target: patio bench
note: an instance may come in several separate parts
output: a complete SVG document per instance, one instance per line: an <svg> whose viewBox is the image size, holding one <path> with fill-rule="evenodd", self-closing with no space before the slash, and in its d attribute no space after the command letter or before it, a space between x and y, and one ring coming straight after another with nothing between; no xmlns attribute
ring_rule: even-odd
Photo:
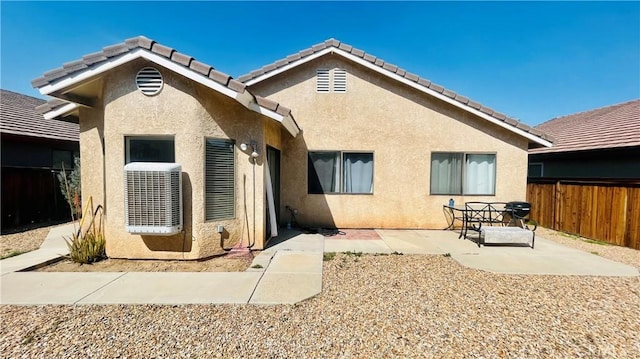
<svg viewBox="0 0 640 359"><path fill-rule="evenodd" d="M533 250L535 241L535 231L527 228L517 227L495 227L487 226L481 228L478 243L478 248L482 244L528 244Z"/></svg>
<svg viewBox="0 0 640 359"><path fill-rule="evenodd" d="M470 230L480 233L481 228L488 226L504 226L509 222L509 218L506 207L506 202L465 202L465 207L463 211L463 222L461 232L459 238L467 238L467 233Z"/></svg>
<svg viewBox="0 0 640 359"><path fill-rule="evenodd" d="M533 248L535 239L535 231L537 227L536 221L531 221L532 228L526 218L529 209L524 210L514 205L522 202L466 202L463 214L463 224L460 237L467 239L469 230L479 233L476 242L479 247L484 243L505 244L525 243Z"/></svg>

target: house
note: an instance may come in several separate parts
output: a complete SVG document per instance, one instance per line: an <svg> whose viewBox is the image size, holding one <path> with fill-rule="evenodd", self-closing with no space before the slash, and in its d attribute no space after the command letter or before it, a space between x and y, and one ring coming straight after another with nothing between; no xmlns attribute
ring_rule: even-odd
<svg viewBox="0 0 640 359"><path fill-rule="evenodd" d="M63 165L69 171L73 168L75 155L79 153L79 130L77 124L51 119L45 119L35 108L44 104L44 100L6 90L0 90L0 121L2 180L2 231L37 223L70 219L69 207L61 192L57 176Z"/></svg>
<svg viewBox="0 0 640 359"><path fill-rule="evenodd" d="M238 244L261 250L282 225L292 221L291 213L297 213L297 223L306 227L379 228L443 228L446 224L441 207L452 197L455 201L525 199L528 148L552 145L549 137L537 130L358 49L331 39L247 74L237 80L183 53L139 36L68 63L31 82L42 93L68 102L48 112L48 116L77 115L80 123L83 197L105 205L107 252L110 257L133 258L192 259L209 257ZM162 236L130 225L139 186L128 179L147 167L138 167L138 161L178 163L170 171L181 171L182 201L170 208L182 206L182 221Z"/></svg>
<svg viewBox="0 0 640 359"><path fill-rule="evenodd" d="M529 178L534 179L614 180L640 180L640 99L556 118L554 118L535 127L556 139L552 148L538 148L529 150Z"/></svg>
<svg viewBox="0 0 640 359"><path fill-rule="evenodd" d="M555 137L554 148L538 148L529 150L529 168L527 196L533 207L531 215L540 225L557 230L617 245L640 249L640 132L640 99L552 119L535 127Z"/></svg>

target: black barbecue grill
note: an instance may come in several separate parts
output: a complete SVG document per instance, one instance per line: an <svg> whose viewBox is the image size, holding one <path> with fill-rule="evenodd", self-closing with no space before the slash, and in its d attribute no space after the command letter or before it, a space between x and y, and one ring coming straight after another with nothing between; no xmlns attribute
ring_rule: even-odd
<svg viewBox="0 0 640 359"><path fill-rule="evenodd" d="M527 202L522 202L515 201L506 203L505 208L508 211L512 213L515 218L519 219L523 219L529 215L531 210L531 204Z"/></svg>

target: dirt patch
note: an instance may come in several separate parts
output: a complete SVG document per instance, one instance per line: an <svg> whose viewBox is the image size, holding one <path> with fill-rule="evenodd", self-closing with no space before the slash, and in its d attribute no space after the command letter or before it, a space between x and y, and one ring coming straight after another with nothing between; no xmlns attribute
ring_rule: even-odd
<svg viewBox="0 0 640 359"><path fill-rule="evenodd" d="M92 264L81 265L66 259L42 268L35 270L41 272L236 272L245 271L251 264L253 256L249 254L241 256L224 256L198 261L153 260L106 259Z"/></svg>

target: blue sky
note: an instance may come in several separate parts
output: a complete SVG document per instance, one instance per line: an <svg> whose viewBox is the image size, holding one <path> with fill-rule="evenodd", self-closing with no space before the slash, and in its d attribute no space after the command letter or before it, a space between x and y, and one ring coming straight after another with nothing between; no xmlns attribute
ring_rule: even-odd
<svg viewBox="0 0 640 359"><path fill-rule="evenodd" d="M31 80L56 67L134 36L143 35L174 48L235 77L332 37L368 52L494 109L534 125L559 116L640 98L640 2L607 3L585 2L459 2L278 2L15 2L1 1L1 88L40 97L30 84Z"/></svg>

